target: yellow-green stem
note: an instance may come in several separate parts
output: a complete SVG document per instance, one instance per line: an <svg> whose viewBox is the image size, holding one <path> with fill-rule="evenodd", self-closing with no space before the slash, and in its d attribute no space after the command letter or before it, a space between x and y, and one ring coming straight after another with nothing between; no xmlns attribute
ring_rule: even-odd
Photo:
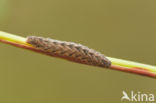
<svg viewBox="0 0 156 103"><path fill-rule="evenodd" d="M138 68L142 68L153 72L156 73L156 66L149 65L141 63L131 61L120 59L110 57L106 57L110 60L111 60L112 64L121 66L125 67Z"/></svg>
<svg viewBox="0 0 156 103"><path fill-rule="evenodd" d="M156 66L149 65L135 62L126 60L120 59L110 57L106 57L112 62L112 66L113 65L119 66L131 69L136 68L140 68L146 70L148 71L146 72L149 72L155 75L154 78L156 75ZM1 31L0 32L0 40L3 40L9 42L18 44L30 47L34 48L33 47L25 41L28 39L26 38L12 34Z"/></svg>

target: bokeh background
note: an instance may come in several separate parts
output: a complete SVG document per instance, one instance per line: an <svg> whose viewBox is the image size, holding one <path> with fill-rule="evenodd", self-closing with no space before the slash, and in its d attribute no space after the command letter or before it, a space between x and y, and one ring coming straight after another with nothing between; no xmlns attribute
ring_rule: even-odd
<svg viewBox="0 0 156 103"><path fill-rule="evenodd" d="M156 41L156 1L152 0L0 0L0 30L23 36L35 35L54 38L59 40L72 41L86 45L99 51L108 56L125 59L136 61L153 65L156 65L156 49L155 45ZM89 66L70 62L57 58L53 58L9 45L0 43L0 102L3 103L120 103L123 89L128 92L132 91L144 93L152 93L156 95L156 81L155 79L122 72L102 69L97 67L93 67Z"/></svg>

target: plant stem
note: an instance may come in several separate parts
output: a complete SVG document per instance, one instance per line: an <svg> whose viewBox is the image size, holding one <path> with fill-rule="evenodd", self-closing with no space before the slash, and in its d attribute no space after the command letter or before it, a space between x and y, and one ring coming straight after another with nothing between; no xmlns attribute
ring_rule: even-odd
<svg viewBox="0 0 156 103"><path fill-rule="evenodd" d="M110 57L106 57L110 60L111 60L112 64L115 65L126 67L133 68L140 68L151 71L155 73L156 73L156 66L149 65L136 62L134 62L126 60L119 59Z"/></svg>
<svg viewBox="0 0 156 103"><path fill-rule="evenodd" d="M112 62L112 66L111 64L110 69L116 70L120 71L133 73L146 76L156 78L156 66L149 65L135 62L130 61L126 60L120 59L110 57L106 57ZM27 38L22 37L8 33L1 31L0 32L0 41L4 43L10 44L15 46L18 47L24 48L30 50L44 54L49 55L49 54L34 47L26 42L27 40Z"/></svg>

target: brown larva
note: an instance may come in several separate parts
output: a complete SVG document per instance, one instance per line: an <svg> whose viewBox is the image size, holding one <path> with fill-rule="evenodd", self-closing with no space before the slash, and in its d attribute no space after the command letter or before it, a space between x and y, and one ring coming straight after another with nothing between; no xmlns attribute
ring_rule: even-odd
<svg viewBox="0 0 156 103"><path fill-rule="evenodd" d="M31 36L27 37L27 43L28 43L35 47L36 48L48 53L49 54L53 56L61 57L66 59L69 60L74 61L80 63L91 65L104 67L109 68L111 64L111 62L102 54L92 49L90 49L87 47L80 44L74 43L72 42L60 41L48 38L39 37L35 36Z"/></svg>

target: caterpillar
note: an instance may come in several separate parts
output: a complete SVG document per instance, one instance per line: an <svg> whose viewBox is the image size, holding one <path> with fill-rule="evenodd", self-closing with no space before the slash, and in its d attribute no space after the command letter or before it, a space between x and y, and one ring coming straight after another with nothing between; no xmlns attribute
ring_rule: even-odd
<svg viewBox="0 0 156 103"><path fill-rule="evenodd" d="M79 44L72 42L61 41L48 38L39 37L35 36L28 36L26 42L30 44L37 49L39 49L51 55L52 56L60 57L68 60L80 63L85 64L96 66L105 67L105 68L109 68L111 64L111 61L106 58L103 54L80 44Z"/></svg>

